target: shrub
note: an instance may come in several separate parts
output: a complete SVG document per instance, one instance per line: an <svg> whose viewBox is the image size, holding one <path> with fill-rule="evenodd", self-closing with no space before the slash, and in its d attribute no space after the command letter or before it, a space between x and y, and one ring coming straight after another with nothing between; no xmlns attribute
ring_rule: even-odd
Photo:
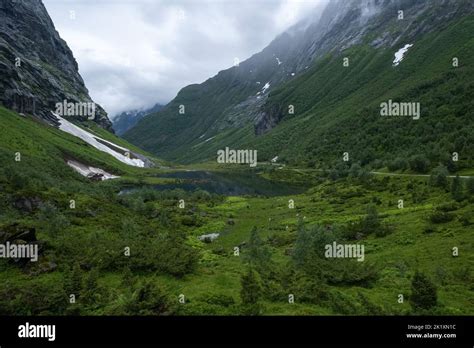
<svg viewBox="0 0 474 348"><path fill-rule="evenodd" d="M231 306L235 304L235 301L233 297L223 294L209 294L211 295L205 297L202 302L205 302L209 304L216 305L223 307L227 307Z"/></svg>
<svg viewBox="0 0 474 348"><path fill-rule="evenodd" d="M438 211L440 210L435 210L429 217L429 219L431 222L436 224L441 223L446 223L451 221L454 219L454 215L446 212Z"/></svg>
<svg viewBox="0 0 474 348"><path fill-rule="evenodd" d="M379 216L375 206L371 205L370 205L367 210L367 214L363 220L362 223L362 232L367 235L380 229L381 228L381 224Z"/></svg>
<svg viewBox="0 0 474 348"><path fill-rule="evenodd" d="M451 189L451 194L454 200L458 202L462 201L464 198L463 188L463 184L458 174L453 180L452 182Z"/></svg>
<svg viewBox="0 0 474 348"><path fill-rule="evenodd" d="M246 274L241 277L241 288L240 295L243 306L243 310L245 314L254 315L260 314L261 310L259 305L259 301L262 295L262 288L260 280L257 274L253 269L249 268Z"/></svg>
<svg viewBox="0 0 474 348"><path fill-rule="evenodd" d="M375 235L378 237L384 237L394 232L394 226L386 224L381 224L379 228L375 231Z"/></svg>
<svg viewBox="0 0 474 348"><path fill-rule="evenodd" d="M468 179L467 180L466 184L467 192L469 195L474 195L474 178L472 177Z"/></svg>
<svg viewBox="0 0 474 348"><path fill-rule="evenodd" d="M391 171L404 170L408 169L409 165L407 161L406 160L401 158L398 158L388 164L388 169Z"/></svg>
<svg viewBox="0 0 474 348"><path fill-rule="evenodd" d="M126 312L131 315L158 315L169 314L173 312L173 310L168 299L163 290L150 280L147 280L140 284L138 289L134 292L132 296L125 305Z"/></svg>
<svg viewBox="0 0 474 348"><path fill-rule="evenodd" d="M186 239L185 235L183 233L175 232L171 232L157 243L156 252L155 256L157 261L158 267L161 271L178 277L182 277L186 274L191 273L195 270L199 257L198 251L185 243Z"/></svg>
<svg viewBox="0 0 474 348"><path fill-rule="evenodd" d="M447 202L436 207L436 211L437 210L444 212L449 212L457 210L460 208L458 203L454 202Z"/></svg>
<svg viewBox="0 0 474 348"><path fill-rule="evenodd" d="M39 206L39 215L38 217L40 221L42 221L46 229L52 236L56 236L60 231L64 231L70 224L68 219L53 205L47 202Z"/></svg>
<svg viewBox="0 0 474 348"><path fill-rule="evenodd" d="M448 180L447 177L449 173L446 167L442 165L440 165L434 169L433 170L430 176L430 184L433 186L442 188L446 188L448 184Z"/></svg>
<svg viewBox="0 0 474 348"><path fill-rule="evenodd" d="M436 287L426 275L417 271L414 276L411 283L411 290L410 303L412 307L415 311L431 309L437 305L437 291Z"/></svg>
<svg viewBox="0 0 474 348"><path fill-rule="evenodd" d="M430 162L425 156L421 155L417 155L410 158L409 163L410 169L416 172L421 173L425 173L429 170L430 164Z"/></svg>
<svg viewBox="0 0 474 348"><path fill-rule="evenodd" d="M459 220L463 226L468 226L473 224L472 218L472 214L470 213L464 213L459 219Z"/></svg>
<svg viewBox="0 0 474 348"><path fill-rule="evenodd" d="M435 233L437 231L435 227L432 225L428 225L424 228L423 233L428 234Z"/></svg>
<svg viewBox="0 0 474 348"><path fill-rule="evenodd" d="M248 244L247 244L245 253L243 255L243 259L247 262L252 266L256 267L260 271L265 270L268 268L271 258L271 254L268 248L261 239L257 228L253 226Z"/></svg>

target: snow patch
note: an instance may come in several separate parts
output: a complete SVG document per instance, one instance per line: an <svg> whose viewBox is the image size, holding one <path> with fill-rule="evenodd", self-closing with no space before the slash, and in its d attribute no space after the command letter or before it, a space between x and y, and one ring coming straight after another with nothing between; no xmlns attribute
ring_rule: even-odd
<svg viewBox="0 0 474 348"><path fill-rule="evenodd" d="M276 163L279 157L280 156L277 156L272 159L271 160L272 163Z"/></svg>
<svg viewBox="0 0 474 348"><path fill-rule="evenodd" d="M412 44L406 44L406 45L395 53L395 58L393 62L393 66L398 66L403 59L405 54L408 50L410 48L414 45Z"/></svg>
<svg viewBox="0 0 474 348"><path fill-rule="evenodd" d="M70 122L57 115L53 113L56 118L58 119L60 124L59 129L77 137L101 151L110 154L118 160L126 164L133 166L140 167L144 167L145 163L140 159L129 158L129 157L121 153L114 150L103 143L107 143L114 147L124 151L124 153L131 153L129 149L119 146L111 142L95 136ZM98 138L100 141L99 143Z"/></svg>
<svg viewBox="0 0 474 348"><path fill-rule="evenodd" d="M262 91L260 92L265 93L266 90L270 87L270 83L268 82L267 82L262 89Z"/></svg>
<svg viewBox="0 0 474 348"><path fill-rule="evenodd" d="M204 141L204 143L205 143L215 138L215 136L210 138L209 138Z"/></svg>
<svg viewBox="0 0 474 348"><path fill-rule="evenodd" d="M76 161L72 160L67 160L67 164L77 172L82 175L89 178L96 176L98 176L103 180L107 180L112 179L119 178L119 176L116 176L109 173L99 168L91 167Z"/></svg>
<svg viewBox="0 0 474 348"><path fill-rule="evenodd" d="M278 57L276 57L276 58L278 65L281 65L282 63Z"/></svg>

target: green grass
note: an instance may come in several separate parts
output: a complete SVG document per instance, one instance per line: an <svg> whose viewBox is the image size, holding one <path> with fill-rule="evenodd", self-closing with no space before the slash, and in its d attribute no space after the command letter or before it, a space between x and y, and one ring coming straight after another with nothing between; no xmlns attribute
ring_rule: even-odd
<svg viewBox="0 0 474 348"><path fill-rule="evenodd" d="M64 291L69 267L75 264L88 265L99 272L97 293L103 294L92 304L79 302L79 313L92 315L133 314L124 303L133 301L133 287L123 284L124 267L132 267L136 290L146 279L158 286L165 294L175 314L240 315L240 280L247 268L245 261L246 247L241 248L239 256L234 256L234 248L248 242L252 228L257 226L264 244L270 251L274 271L286 272L292 263L291 252L295 245L298 219L302 219L307 227L315 225L347 225L364 217L368 206L377 198L380 203L377 208L383 222L394 226L394 232L384 237L368 236L358 241L366 247L365 262L377 265L377 278L369 285L321 284L327 300L309 301L300 297L306 285L297 281L273 298L261 298L262 315L344 315L367 314L367 309L360 299L361 294L384 315L412 313L409 301L411 278L416 270L424 271L438 287L438 304L435 314L473 314L474 306L472 299L472 267L474 263L472 225L464 225L460 219L464 215L474 216L472 197L452 208L455 218L448 223L432 224L427 220L434 208L451 201L451 193L427 185L429 178L403 176L395 177L376 176L365 184L353 179L327 180L326 174L317 170L290 168L276 170L269 166L260 167L259 174L271 180L312 183L312 187L304 194L284 197L200 197L193 193L179 192L148 195L142 192L122 199L117 195L123 185L155 183L160 169L141 169L126 167L108 155L100 153L67 134L1 108L1 117L8 130L1 135L9 139L2 151L2 164L9 170L18 166L29 179L20 187L0 172L1 193L0 231L14 223L35 228L38 239L46 243L46 251L40 263L55 262L58 268L50 272L31 273L37 266L22 268L5 261L0 261L0 293L5 301L0 301L0 312L10 314L70 314L72 310ZM162 237L182 232L187 236L185 243L198 253L196 268L178 277L162 270L156 260ZM65 165L62 159L65 152L97 165L125 175L124 179L109 182L93 183L77 175ZM52 223L42 217L46 213L40 208L27 212L14 208L12 202L18 197L37 197L57 209L51 220L61 222L55 216L60 215L68 222L55 232ZM207 302L211 295L226 296L234 301L233 305L225 306ZM196 237L212 232L221 233L220 238L209 244L201 242ZM132 256L126 260L123 255L123 247L131 244ZM178 198L186 199L187 209L177 208ZM16 151L22 152L22 162L14 163L13 157ZM208 170L224 170L209 163L200 166ZM294 292L296 304L288 304L287 295ZM450 250L455 246L459 248L459 257L453 257ZM70 198L76 199L76 210L68 207ZM186 304L179 304L177 297L185 294ZM398 199L404 199L404 209L397 209ZM400 293L407 299L402 305L397 302ZM84 268L81 274L85 280L91 272ZM289 199L295 200L295 209L288 208ZM431 224L435 229L430 233L424 232ZM164 262L173 262L181 258L171 257ZM235 174L249 169L235 168ZM16 300L8 300L12 293ZM422 195L421 201L413 199Z"/></svg>

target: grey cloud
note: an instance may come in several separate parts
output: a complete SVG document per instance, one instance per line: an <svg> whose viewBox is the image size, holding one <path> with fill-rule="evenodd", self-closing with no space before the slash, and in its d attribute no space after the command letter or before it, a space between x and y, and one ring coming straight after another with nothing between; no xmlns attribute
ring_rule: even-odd
<svg viewBox="0 0 474 348"><path fill-rule="evenodd" d="M126 110L149 107L157 102L165 103L172 99L180 89L191 83L200 83L224 69L231 67L236 56L242 61L261 50L273 39L311 9L326 0L233 0L226 1L212 0L107 0L98 1L84 0L80 2L69 0L43 0L61 36L67 41L79 63L80 71L93 99L104 106L111 116ZM74 11L75 19L70 19L70 11Z"/></svg>

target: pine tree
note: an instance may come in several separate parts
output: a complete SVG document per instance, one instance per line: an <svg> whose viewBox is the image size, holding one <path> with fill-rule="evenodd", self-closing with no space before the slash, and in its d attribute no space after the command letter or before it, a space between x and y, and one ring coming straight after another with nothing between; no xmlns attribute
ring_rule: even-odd
<svg viewBox="0 0 474 348"><path fill-rule="evenodd" d="M381 224L379 216L375 206L374 205L370 205L367 210L367 214L362 223L363 232L368 235L374 232L378 232L376 231L381 228Z"/></svg>
<svg viewBox="0 0 474 348"><path fill-rule="evenodd" d="M470 195L474 195L474 178L472 177L468 179L466 184L467 192Z"/></svg>
<svg viewBox="0 0 474 348"><path fill-rule="evenodd" d="M122 275L122 279L121 283L124 287L131 288L135 285L136 281L136 280L133 275L133 274L130 269L130 267L126 266L128 267L125 267Z"/></svg>
<svg viewBox="0 0 474 348"><path fill-rule="evenodd" d="M64 284L64 288L68 296L69 295L74 294L77 298L82 289L82 283L83 281L82 272L78 263L75 263L73 267L68 270L65 274Z"/></svg>
<svg viewBox="0 0 474 348"><path fill-rule="evenodd" d="M165 293L157 284L150 280L146 280L138 285L138 289L134 292L132 298L126 305L126 312L133 315L157 315L171 313L173 310Z"/></svg>
<svg viewBox="0 0 474 348"><path fill-rule="evenodd" d="M311 244L311 239L309 234L305 227L302 219L299 219L297 226L297 236L295 246L293 250L292 256L293 260L297 266L301 267L305 262L307 260L308 248Z"/></svg>
<svg viewBox="0 0 474 348"><path fill-rule="evenodd" d="M451 189L451 194L454 200L458 202L462 201L464 197L463 190L463 184L458 174L454 179L453 178Z"/></svg>
<svg viewBox="0 0 474 348"><path fill-rule="evenodd" d="M414 276L411 283L411 289L412 291L410 299L410 303L412 307L415 311L422 309L423 310L427 310L437 305L437 291L436 287L426 275L417 271Z"/></svg>
<svg viewBox="0 0 474 348"><path fill-rule="evenodd" d="M266 269L269 265L271 257L271 253L260 237L258 230L255 226L251 232L250 238L247 247L247 251L244 255L244 259L252 266L256 267L260 270Z"/></svg>
<svg viewBox="0 0 474 348"><path fill-rule="evenodd" d="M99 299L100 295L100 292L98 282L99 274L97 270L98 269L92 269L87 276L85 281L84 288L81 294L81 296L83 303L90 304L95 304L98 297Z"/></svg>
<svg viewBox="0 0 474 348"><path fill-rule="evenodd" d="M253 269L249 267L248 272L241 277L241 290L240 295L243 307L244 314L251 315L256 315L260 314L261 310L261 306L259 302L262 295L262 288L260 280L257 273Z"/></svg>

